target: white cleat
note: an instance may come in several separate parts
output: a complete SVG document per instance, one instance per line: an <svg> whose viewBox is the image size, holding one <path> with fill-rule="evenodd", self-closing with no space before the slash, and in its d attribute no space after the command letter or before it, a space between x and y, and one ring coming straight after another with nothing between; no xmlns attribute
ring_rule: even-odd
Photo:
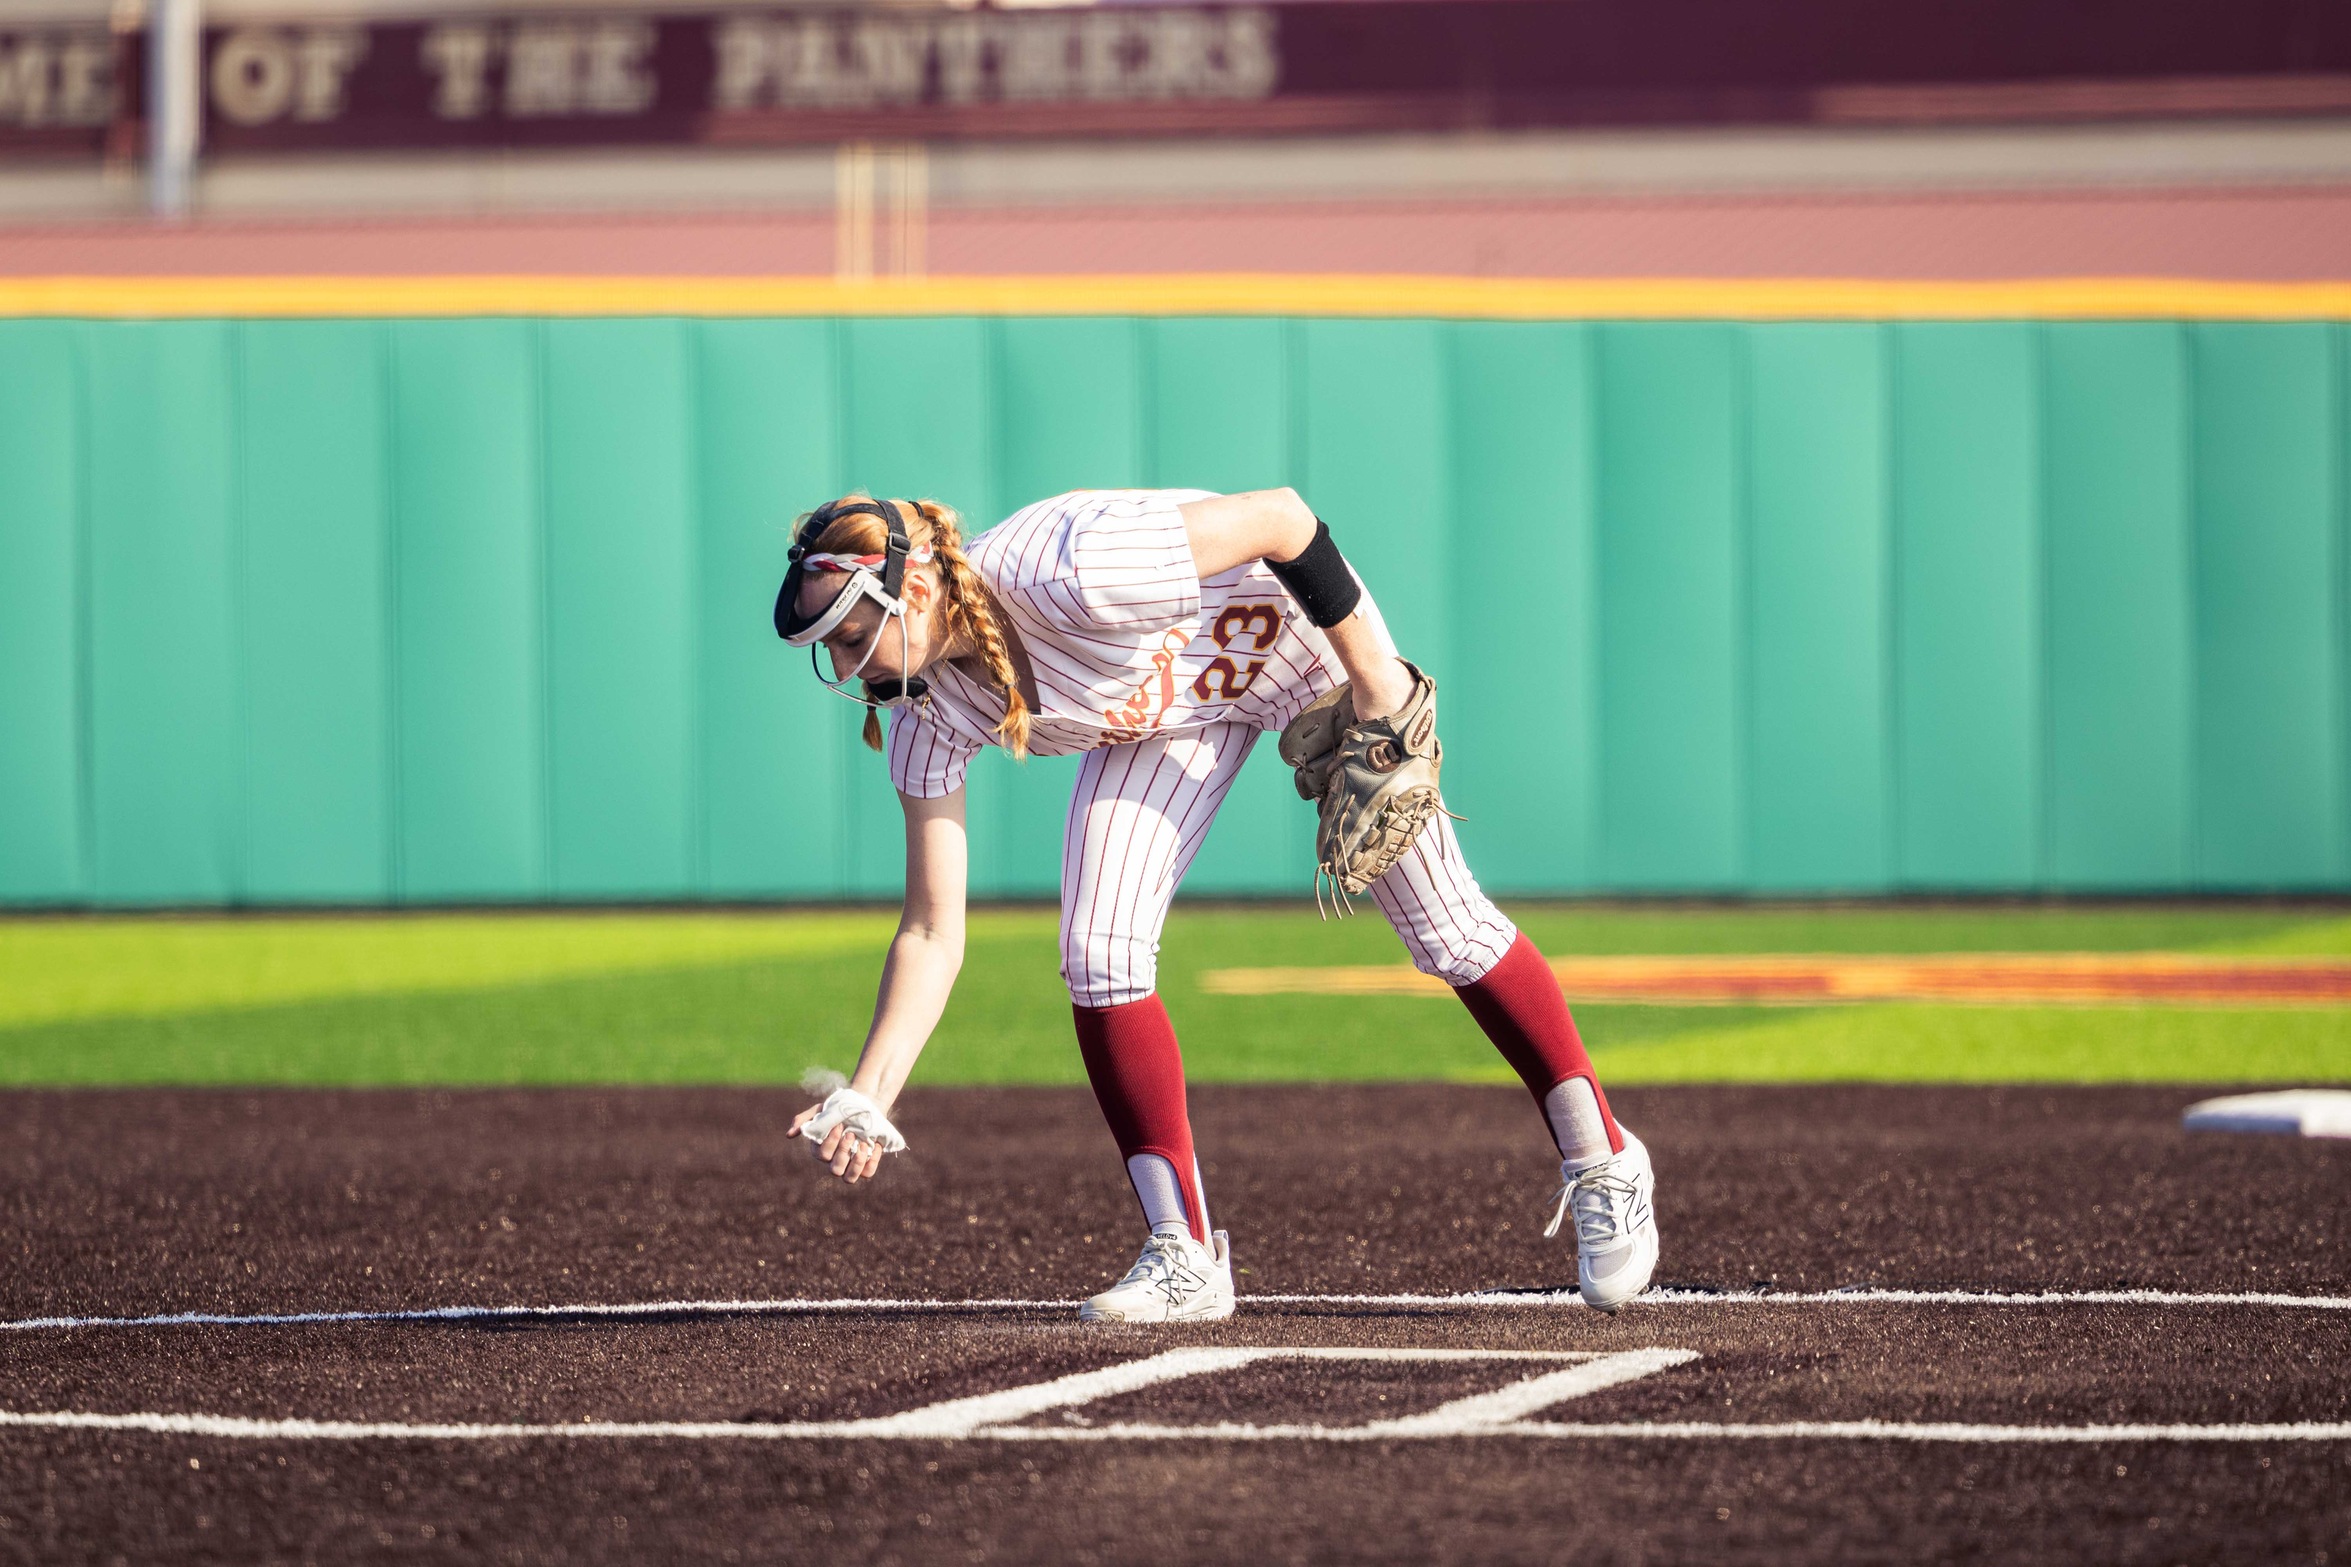
<svg viewBox="0 0 2351 1567"><path fill-rule="evenodd" d="M1217 1230L1205 1247L1185 1233L1153 1233L1134 1265L1117 1285L1083 1303L1080 1321L1137 1323L1222 1320L1234 1314L1235 1297L1227 1231Z"/></svg>
<svg viewBox="0 0 2351 1567"><path fill-rule="evenodd" d="M1645 1146L1627 1130L1622 1153L1578 1170L1563 1166L1563 1186L1545 1236L1554 1236L1572 1212L1577 1239L1579 1291L1587 1306L1613 1313L1648 1286L1658 1260L1659 1241L1654 1212L1655 1177Z"/></svg>

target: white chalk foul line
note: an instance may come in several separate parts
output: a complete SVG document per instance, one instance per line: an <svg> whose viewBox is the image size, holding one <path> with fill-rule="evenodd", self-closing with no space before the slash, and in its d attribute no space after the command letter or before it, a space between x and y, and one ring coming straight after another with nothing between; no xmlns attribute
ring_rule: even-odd
<svg viewBox="0 0 2351 1567"><path fill-rule="evenodd" d="M1510 1437L1543 1440L1843 1440L2006 1445L2017 1444L2351 1442L2351 1423L2211 1424L2132 1424L2041 1427L1863 1420L1730 1424L1680 1422L1579 1424L1519 1421L1452 1430L1397 1421L1354 1426L1205 1424L1201 1425L1122 1424L1081 1427L980 1427L952 1434L873 1430L867 1422L759 1422L397 1423L247 1418L199 1414L0 1413L0 1428L87 1430L270 1441L730 1440L859 1439L1067 1442L1162 1441L1284 1441L1357 1442Z"/></svg>
<svg viewBox="0 0 2351 1567"><path fill-rule="evenodd" d="M1077 1423L1064 1430L1088 1429L1071 1412L1079 1406L1175 1380L1276 1360L1541 1363L1564 1368L1528 1377L1506 1388L1453 1401L1425 1413L1363 1426L1326 1428L1350 1441L1361 1435L1428 1438L1501 1434L1524 1417L1574 1398L1698 1359L1692 1351L1654 1348L1610 1353L1429 1348L1249 1347L1180 1349L1025 1386L945 1401L889 1416L840 1421L760 1422L395 1423L273 1419L195 1414L0 1413L0 1427L114 1430L268 1440L499 1440L528 1438L807 1439L955 1440L1012 1437L1029 1430L1013 1423L1057 1410ZM1193 1436L1195 1428L1171 1427L1178 1435ZM1279 1433L1306 1428L1248 1428Z"/></svg>
<svg viewBox="0 0 2351 1567"><path fill-rule="evenodd" d="M2298 1295L2273 1292L2202 1292L2147 1289L2036 1291L2013 1291L1850 1286L1824 1291L1720 1290L1662 1287L1644 1292L1633 1304L1667 1306L1723 1304L1805 1305L1823 1304L2249 1306L2351 1311L2351 1296ZM1486 1291L1444 1295L1248 1295L1241 1300L1271 1304L1309 1304L1422 1305L1463 1307L1581 1305L1576 1291Z"/></svg>
<svg viewBox="0 0 2351 1567"><path fill-rule="evenodd" d="M183 1413L0 1412L0 1428L102 1431L269 1441L776 1440L860 1440L1058 1442L1176 1441L1349 1443L1508 1437L1539 1440L1842 1440L1977 1444L2351 1442L2351 1422L2033 1426L1867 1420L1760 1423L1670 1422L1565 1423L1530 1419L1545 1409L1700 1358L1692 1350L1651 1348L1609 1353L1493 1350L1234 1347L1180 1349L1026 1386L946 1401L894 1415L849 1420L790 1422L366 1422ZM1280 1359L1394 1362L1500 1361L1559 1365L1496 1390L1460 1398L1425 1412L1348 1426L1315 1423L1089 1424L1073 1412L1085 1404L1184 1378ZM1014 1423L1059 1410L1068 1424L1029 1426Z"/></svg>
<svg viewBox="0 0 2351 1567"><path fill-rule="evenodd" d="M395 1323L457 1323L571 1319L904 1313L970 1314L1075 1311L1078 1299L777 1298L672 1300L668 1301L253 1313L178 1312L131 1316L66 1315L0 1320L0 1332L95 1328L228 1327ZM2201 1292L2143 1289L2023 1292L1852 1287L1825 1291L1654 1289L1637 1298L1636 1306L1887 1304L1998 1306L2235 1306L2351 1311L2351 1297L2257 1292ZM1499 1290L1461 1293L1315 1294L1281 1293L1242 1295L1242 1306L1349 1306L1453 1309L1525 1307L1551 1309L1582 1306L1576 1291Z"/></svg>
<svg viewBox="0 0 2351 1567"><path fill-rule="evenodd" d="M250 1313L175 1312L135 1316L54 1316L0 1321L0 1332L109 1327L248 1326L387 1323L455 1323L574 1318L640 1318L670 1316L784 1315L864 1312L975 1313L1077 1309L1078 1300L995 1299L779 1298L775 1299L689 1299L643 1302L489 1306L451 1306L430 1308Z"/></svg>
<svg viewBox="0 0 2351 1567"><path fill-rule="evenodd" d="M1862 1420L1737 1424L1678 1422L1569 1423L1515 1422L1467 1431L1392 1428L1386 1423L1349 1427L1315 1425L1174 1425L1124 1424L1068 1429L1046 1427L985 1430L973 1434L988 1440L1062 1442L1172 1440L1357 1442L1470 1437L1504 1437L1556 1440L1847 1440L2000 1445L2135 1443L2351 1442L2351 1423L2085 1425L2043 1427Z"/></svg>

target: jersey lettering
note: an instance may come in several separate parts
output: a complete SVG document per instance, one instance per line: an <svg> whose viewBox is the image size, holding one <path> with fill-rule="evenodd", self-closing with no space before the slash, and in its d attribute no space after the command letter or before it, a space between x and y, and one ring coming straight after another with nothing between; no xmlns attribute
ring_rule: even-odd
<svg viewBox="0 0 2351 1567"><path fill-rule="evenodd" d="M1267 667L1267 660L1251 660L1245 670L1238 668L1229 657L1219 656L1212 661L1195 680L1192 687L1193 694L1203 701L1236 699L1245 694ZM1211 689L1211 676L1216 678L1219 688Z"/></svg>
<svg viewBox="0 0 2351 1567"><path fill-rule="evenodd" d="M1282 624L1281 611L1276 605L1260 604L1230 604L1217 615L1212 627L1212 635L1218 647L1230 649L1239 635L1249 634L1255 651L1265 651L1273 646Z"/></svg>
<svg viewBox="0 0 2351 1567"><path fill-rule="evenodd" d="M1127 699L1122 709L1104 708L1104 718L1119 738L1130 739L1158 728L1175 696L1173 668L1176 656L1189 641L1189 632L1172 628L1164 634L1162 648L1153 654L1154 678L1143 681Z"/></svg>

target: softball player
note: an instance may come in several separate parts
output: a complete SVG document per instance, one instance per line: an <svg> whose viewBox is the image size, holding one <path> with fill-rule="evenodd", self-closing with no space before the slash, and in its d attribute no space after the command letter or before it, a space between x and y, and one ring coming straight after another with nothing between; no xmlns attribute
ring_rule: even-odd
<svg viewBox="0 0 2351 1567"><path fill-rule="evenodd" d="M1155 953L1171 900L1254 743L1345 680L1362 720L1395 712L1416 690L1372 602L1324 527L1291 490L1221 496L1198 490L1077 491L1033 504L966 544L954 513L940 504L843 497L802 518L775 616L779 635L832 663L817 678L869 708L864 736L886 759L905 811L907 852L904 912L884 967L873 1022L851 1082L792 1123L836 1176L854 1183L905 1143L887 1115L943 1010L962 959L966 887L964 774L979 748L1082 757L1067 819L1061 874L1060 956L1083 1061L1152 1233L1132 1269L1080 1311L1086 1321L1218 1320L1235 1309L1228 1236L1212 1227L1190 1130L1178 1040L1155 988ZM1552 970L1531 942L1481 893L1442 814L1368 891L1420 969L1449 983L1537 1099L1563 1164L1548 1236L1573 1217L1582 1298L1612 1311L1646 1287L1658 1255L1651 1165L1642 1144L1614 1122Z"/></svg>

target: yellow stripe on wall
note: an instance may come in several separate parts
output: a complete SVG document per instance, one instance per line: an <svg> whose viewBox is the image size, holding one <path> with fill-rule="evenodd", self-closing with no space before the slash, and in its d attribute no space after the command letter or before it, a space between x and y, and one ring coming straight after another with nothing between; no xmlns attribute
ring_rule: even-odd
<svg viewBox="0 0 2351 1567"><path fill-rule="evenodd" d="M1155 275L948 277L862 282L805 277L312 276L0 278L0 317L148 318L171 317L1190 315L1250 315L1499 319L1733 319L1737 320L2114 319L2351 320L2351 281L2258 282L2116 277L1994 281L1839 279L1556 279L1334 274L1177 274Z"/></svg>

